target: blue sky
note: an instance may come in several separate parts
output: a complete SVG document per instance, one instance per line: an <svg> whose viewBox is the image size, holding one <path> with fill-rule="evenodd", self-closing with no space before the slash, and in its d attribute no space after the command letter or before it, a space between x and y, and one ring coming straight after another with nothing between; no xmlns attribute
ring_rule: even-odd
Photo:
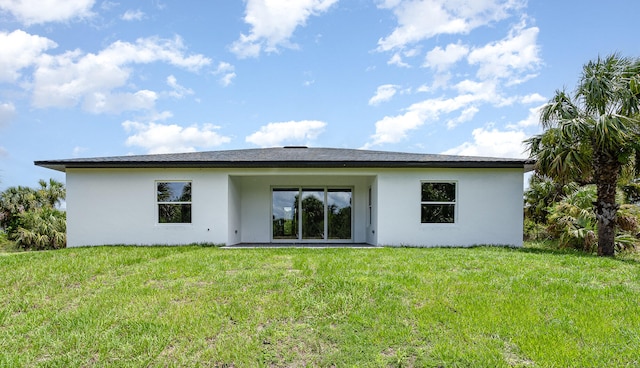
<svg viewBox="0 0 640 368"><path fill-rule="evenodd" d="M33 160L155 153L216 150L292 145L507 157L526 157L521 141L539 132L537 110L558 88L574 88L584 62L616 51L626 56L640 56L636 27L640 4L637 0L586 1L462 0L298 0L196 1L0 0L0 189L15 185L35 186L39 178L65 179L63 174L33 166Z"/></svg>

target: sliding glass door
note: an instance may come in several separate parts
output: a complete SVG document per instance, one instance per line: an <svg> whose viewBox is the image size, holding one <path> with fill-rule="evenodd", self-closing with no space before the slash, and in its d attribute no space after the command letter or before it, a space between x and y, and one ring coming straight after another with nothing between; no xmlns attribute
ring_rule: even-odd
<svg viewBox="0 0 640 368"><path fill-rule="evenodd" d="M323 240L325 232L325 196L324 189L313 188L307 189L303 188L302 191L301 216L301 228L302 240Z"/></svg>
<svg viewBox="0 0 640 368"><path fill-rule="evenodd" d="M328 239L336 240L351 239L352 223L352 194L351 189L327 189L327 205Z"/></svg>
<svg viewBox="0 0 640 368"><path fill-rule="evenodd" d="M272 193L272 240L277 241L295 240L304 241L352 240L352 188L302 187L300 188L273 188Z"/></svg>
<svg viewBox="0 0 640 368"><path fill-rule="evenodd" d="M298 203L299 189L297 188L278 188L272 190L272 208L273 230L272 236L273 240L277 240L298 239L299 235Z"/></svg>

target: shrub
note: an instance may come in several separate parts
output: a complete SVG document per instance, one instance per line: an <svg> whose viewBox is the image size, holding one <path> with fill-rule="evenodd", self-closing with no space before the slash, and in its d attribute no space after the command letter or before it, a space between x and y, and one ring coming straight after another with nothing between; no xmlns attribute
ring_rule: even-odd
<svg viewBox="0 0 640 368"><path fill-rule="evenodd" d="M15 233L15 239L19 247L28 250L34 250L57 249L66 247L66 213L53 208L45 207L37 210L26 212L20 215L20 225Z"/></svg>
<svg viewBox="0 0 640 368"><path fill-rule="evenodd" d="M16 246L14 242L8 239L8 234L4 231L0 230L0 251L12 251L16 250Z"/></svg>
<svg viewBox="0 0 640 368"><path fill-rule="evenodd" d="M548 227L550 234L557 238L561 247L568 247L583 250L587 252L592 252L595 248L597 244L597 232L596 228L597 222L595 214L593 210L593 203L596 198L596 188L592 185L588 185L580 188L553 205L549 210Z"/></svg>
<svg viewBox="0 0 640 368"><path fill-rule="evenodd" d="M547 240L552 238L548 231L546 224L540 223L532 220L528 218L525 218L524 223L524 239L527 241L540 241Z"/></svg>
<svg viewBox="0 0 640 368"><path fill-rule="evenodd" d="M49 182L40 179L38 189L19 186L9 188L0 194L0 226L6 233L6 240L15 242L17 248L34 250L49 249L56 249L66 247L66 214L55 207L65 198L66 191L63 184L50 178Z"/></svg>

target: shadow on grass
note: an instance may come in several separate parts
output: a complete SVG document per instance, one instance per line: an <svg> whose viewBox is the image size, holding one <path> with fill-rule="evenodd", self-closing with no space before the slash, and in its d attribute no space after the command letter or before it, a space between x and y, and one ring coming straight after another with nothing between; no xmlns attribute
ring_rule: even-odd
<svg viewBox="0 0 640 368"><path fill-rule="evenodd" d="M624 263L627 263L636 265L640 264L640 253L637 251L629 251L619 252L613 257L600 257L593 253L588 253L576 249L566 248L560 248L538 247L533 246L531 247L513 248L522 253L562 256L570 256L583 258L608 259Z"/></svg>

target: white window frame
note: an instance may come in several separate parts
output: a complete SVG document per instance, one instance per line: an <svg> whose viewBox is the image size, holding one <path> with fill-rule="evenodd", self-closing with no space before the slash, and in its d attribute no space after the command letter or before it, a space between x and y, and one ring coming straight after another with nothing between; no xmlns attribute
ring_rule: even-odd
<svg viewBox="0 0 640 368"><path fill-rule="evenodd" d="M373 201L372 186L369 186L368 189L368 211L367 215L368 219L368 226L370 227L372 226L373 208Z"/></svg>
<svg viewBox="0 0 640 368"><path fill-rule="evenodd" d="M178 180L173 179L169 180L154 180L155 212L155 219L156 225L165 226L187 226L193 224L193 180ZM191 201L159 201L157 193L158 191L158 183L189 183L191 187ZM160 205L184 205L187 204L191 206L191 215L190 222L160 222Z"/></svg>
<svg viewBox="0 0 640 368"><path fill-rule="evenodd" d="M422 225L453 225L458 223L458 181L452 180L422 180L420 183L420 195L419 217ZM453 184L455 188L454 193L455 197L453 202L449 201L422 201L422 188L423 184L440 184L438 183ZM453 222L422 222L422 205L453 205Z"/></svg>

